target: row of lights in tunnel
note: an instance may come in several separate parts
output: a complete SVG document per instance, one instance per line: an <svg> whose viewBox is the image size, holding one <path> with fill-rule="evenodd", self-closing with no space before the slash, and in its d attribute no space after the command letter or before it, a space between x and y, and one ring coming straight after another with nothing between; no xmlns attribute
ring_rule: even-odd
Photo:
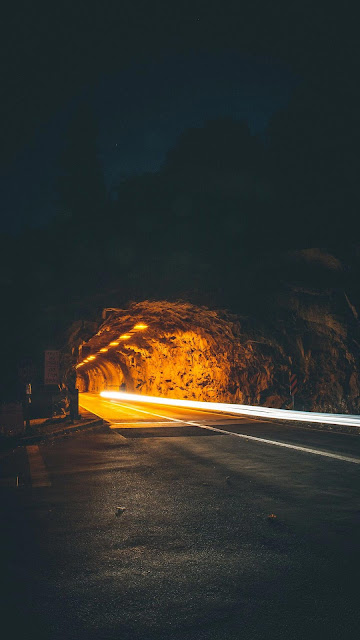
<svg viewBox="0 0 360 640"><path fill-rule="evenodd" d="M126 333L119 336L118 340L111 341L108 346L108 347L104 347L99 350L98 354L107 352L110 347L114 347L120 345L119 340L127 340L131 338L134 331L141 331L147 329L148 325L140 323L137 323L129 333ZM96 359L96 355L90 355L81 362L76 365L76 369Z"/></svg>

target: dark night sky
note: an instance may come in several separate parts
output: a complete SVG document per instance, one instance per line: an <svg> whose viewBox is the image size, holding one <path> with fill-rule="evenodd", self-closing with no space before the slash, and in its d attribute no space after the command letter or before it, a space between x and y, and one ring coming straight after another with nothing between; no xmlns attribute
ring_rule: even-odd
<svg viewBox="0 0 360 640"><path fill-rule="evenodd" d="M354 22L345 9L340 14L326 3L302 2L201 2L138 2L108 2L105 7L78 2L56 4L21 3L9 8L3 23L3 99L1 104L3 129L1 190L4 228L14 230L25 223L36 224L51 217L56 209L52 185L56 171L56 162L71 111L79 97L86 95L94 104L100 127L99 147L108 185L116 183L118 176L158 169L168 148L184 128L203 124L209 118L223 114L247 119L252 131L262 131L271 114L286 103L293 88L303 78L336 93L338 89L338 78L349 85L353 84L354 47L355 39Z"/></svg>
<svg viewBox="0 0 360 640"><path fill-rule="evenodd" d="M220 54L200 53L165 56L155 63L136 64L123 71L103 75L98 82L75 95L64 108L54 115L47 124L40 127L37 136L22 149L4 174L1 187L4 210L4 227L12 231L21 228L24 224L35 225L47 220L56 212L56 196L52 185L57 171L57 162L69 119L79 98L84 96L93 106L99 125L99 150L108 188L115 186L122 177L159 169L169 148L184 129L203 125L209 119L221 116L231 116L237 119L245 119L254 133L262 133L272 113L285 105L298 79L285 64L271 59L245 56L236 52L227 51Z"/></svg>
<svg viewBox="0 0 360 640"><path fill-rule="evenodd" d="M131 299L179 297L201 304L230 308L237 313L266 313L262 296L269 286L275 291L284 274L275 257L270 270L263 254L270 238L280 248L324 247L358 242L359 199L357 186L359 149L358 24L355 3L308 0L152 0L120 0L101 2L20 0L4 6L0 23L0 124L1 279L4 292L3 335L8 335L5 358L16 380L16 361L24 356L37 357L47 345L61 344L67 327L80 318L96 318L100 307L122 304ZM185 172L164 174L161 179L130 181L122 187L123 200L103 208L105 223L117 232L99 234L98 208L87 200L97 194L96 171L88 173L84 156L72 154L87 182L78 180L70 196L76 198L69 225L66 216L41 231L27 231L25 227L49 222L57 211L54 189L58 161L72 115L84 98L92 104L99 123L99 150L108 188L134 173L158 170L180 133L189 127L201 127L206 121L223 115L247 121L253 133L261 134L274 113L275 119L269 135L269 153L251 165L252 154L262 146L253 141L238 154L228 145L221 159L226 161L227 150L248 169L234 191L221 173L214 187L194 194L194 217L190 216L193 195L191 179L182 183ZM359 246L354 246L351 299L358 300ZM10 240L4 232L25 230L23 234ZM134 226L123 224L124 215L132 215ZM10 386L5 365L3 382ZM210 161L219 160L210 147ZM205 170L206 187L212 185ZM139 202L134 197L140 183Z"/></svg>

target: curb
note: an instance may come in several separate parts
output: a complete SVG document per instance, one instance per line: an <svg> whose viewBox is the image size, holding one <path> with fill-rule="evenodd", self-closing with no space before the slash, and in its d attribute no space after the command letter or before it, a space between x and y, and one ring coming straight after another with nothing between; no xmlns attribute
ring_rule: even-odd
<svg viewBox="0 0 360 640"><path fill-rule="evenodd" d="M106 421L100 418L89 421L80 422L54 431L50 431L45 433L40 433L29 436L26 436L18 439L17 446L23 446L48 439L63 436L75 432L102 426L106 425Z"/></svg>

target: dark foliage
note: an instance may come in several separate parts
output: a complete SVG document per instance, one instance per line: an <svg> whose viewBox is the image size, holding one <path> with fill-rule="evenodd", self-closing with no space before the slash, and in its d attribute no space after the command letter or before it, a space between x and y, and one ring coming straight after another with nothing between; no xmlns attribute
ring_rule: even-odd
<svg viewBox="0 0 360 640"><path fill-rule="evenodd" d="M44 348L63 347L69 324L83 318L95 321L103 307L124 305L128 300L154 299L183 300L215 307L226 307L237 313L266 318L268 314L276 314L277 296L294 284L323 291L329 288L346 290L356 307L359 303L357 282L360 265L357 174L359 142L356 138L354 115L338 102L335 106L326 94L305 86L298 91L288 109L274 117L263 140L251 135L246 123L225 119L210 122L202 128L185 131L169 154L160 172L132 178L119 183L116 200L107 200L96 147L96 127L90 112L84 108L75 117L60 161L59 192L63 206L62 213L46 229L25 231L12 244L8 238L2 238L1 273L3 283L5 352L7 362L17 363L25 357L37 359ZM281 258L283 254L313 247L326 247L346 264L341 276L327 268L300 267ZM4 368L3 392L13 388L17 373L10 365Z"/></svg>
<svg viewBox="0 0 360 640"><path fill-rule="evenodd" d="M65 216L69 218L75 227L92 226L104 210L105 202L105 184L101 166L97 152L97 130L95 118L87 104L82 104L76 111L71 122L60 161L60 174L57 181L60 201L64 208Z"/></svg>

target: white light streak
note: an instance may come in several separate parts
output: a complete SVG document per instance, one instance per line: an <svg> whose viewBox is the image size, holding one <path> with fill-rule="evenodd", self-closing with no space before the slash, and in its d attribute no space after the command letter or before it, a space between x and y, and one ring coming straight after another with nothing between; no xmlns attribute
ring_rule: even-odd
<svg viewBox="0 0 360 640"><path fill-rule="evenodd" d="M111 399L124 401L137 402L170 406L174 406L243 415L271 419L299 422L328 424L346 426L355 426L360 427L360 416L354 415L321 413L287 410L255 406L224 403L207 402L147 396L122 392L110 391L101 391L100 396Z"/></svg>

